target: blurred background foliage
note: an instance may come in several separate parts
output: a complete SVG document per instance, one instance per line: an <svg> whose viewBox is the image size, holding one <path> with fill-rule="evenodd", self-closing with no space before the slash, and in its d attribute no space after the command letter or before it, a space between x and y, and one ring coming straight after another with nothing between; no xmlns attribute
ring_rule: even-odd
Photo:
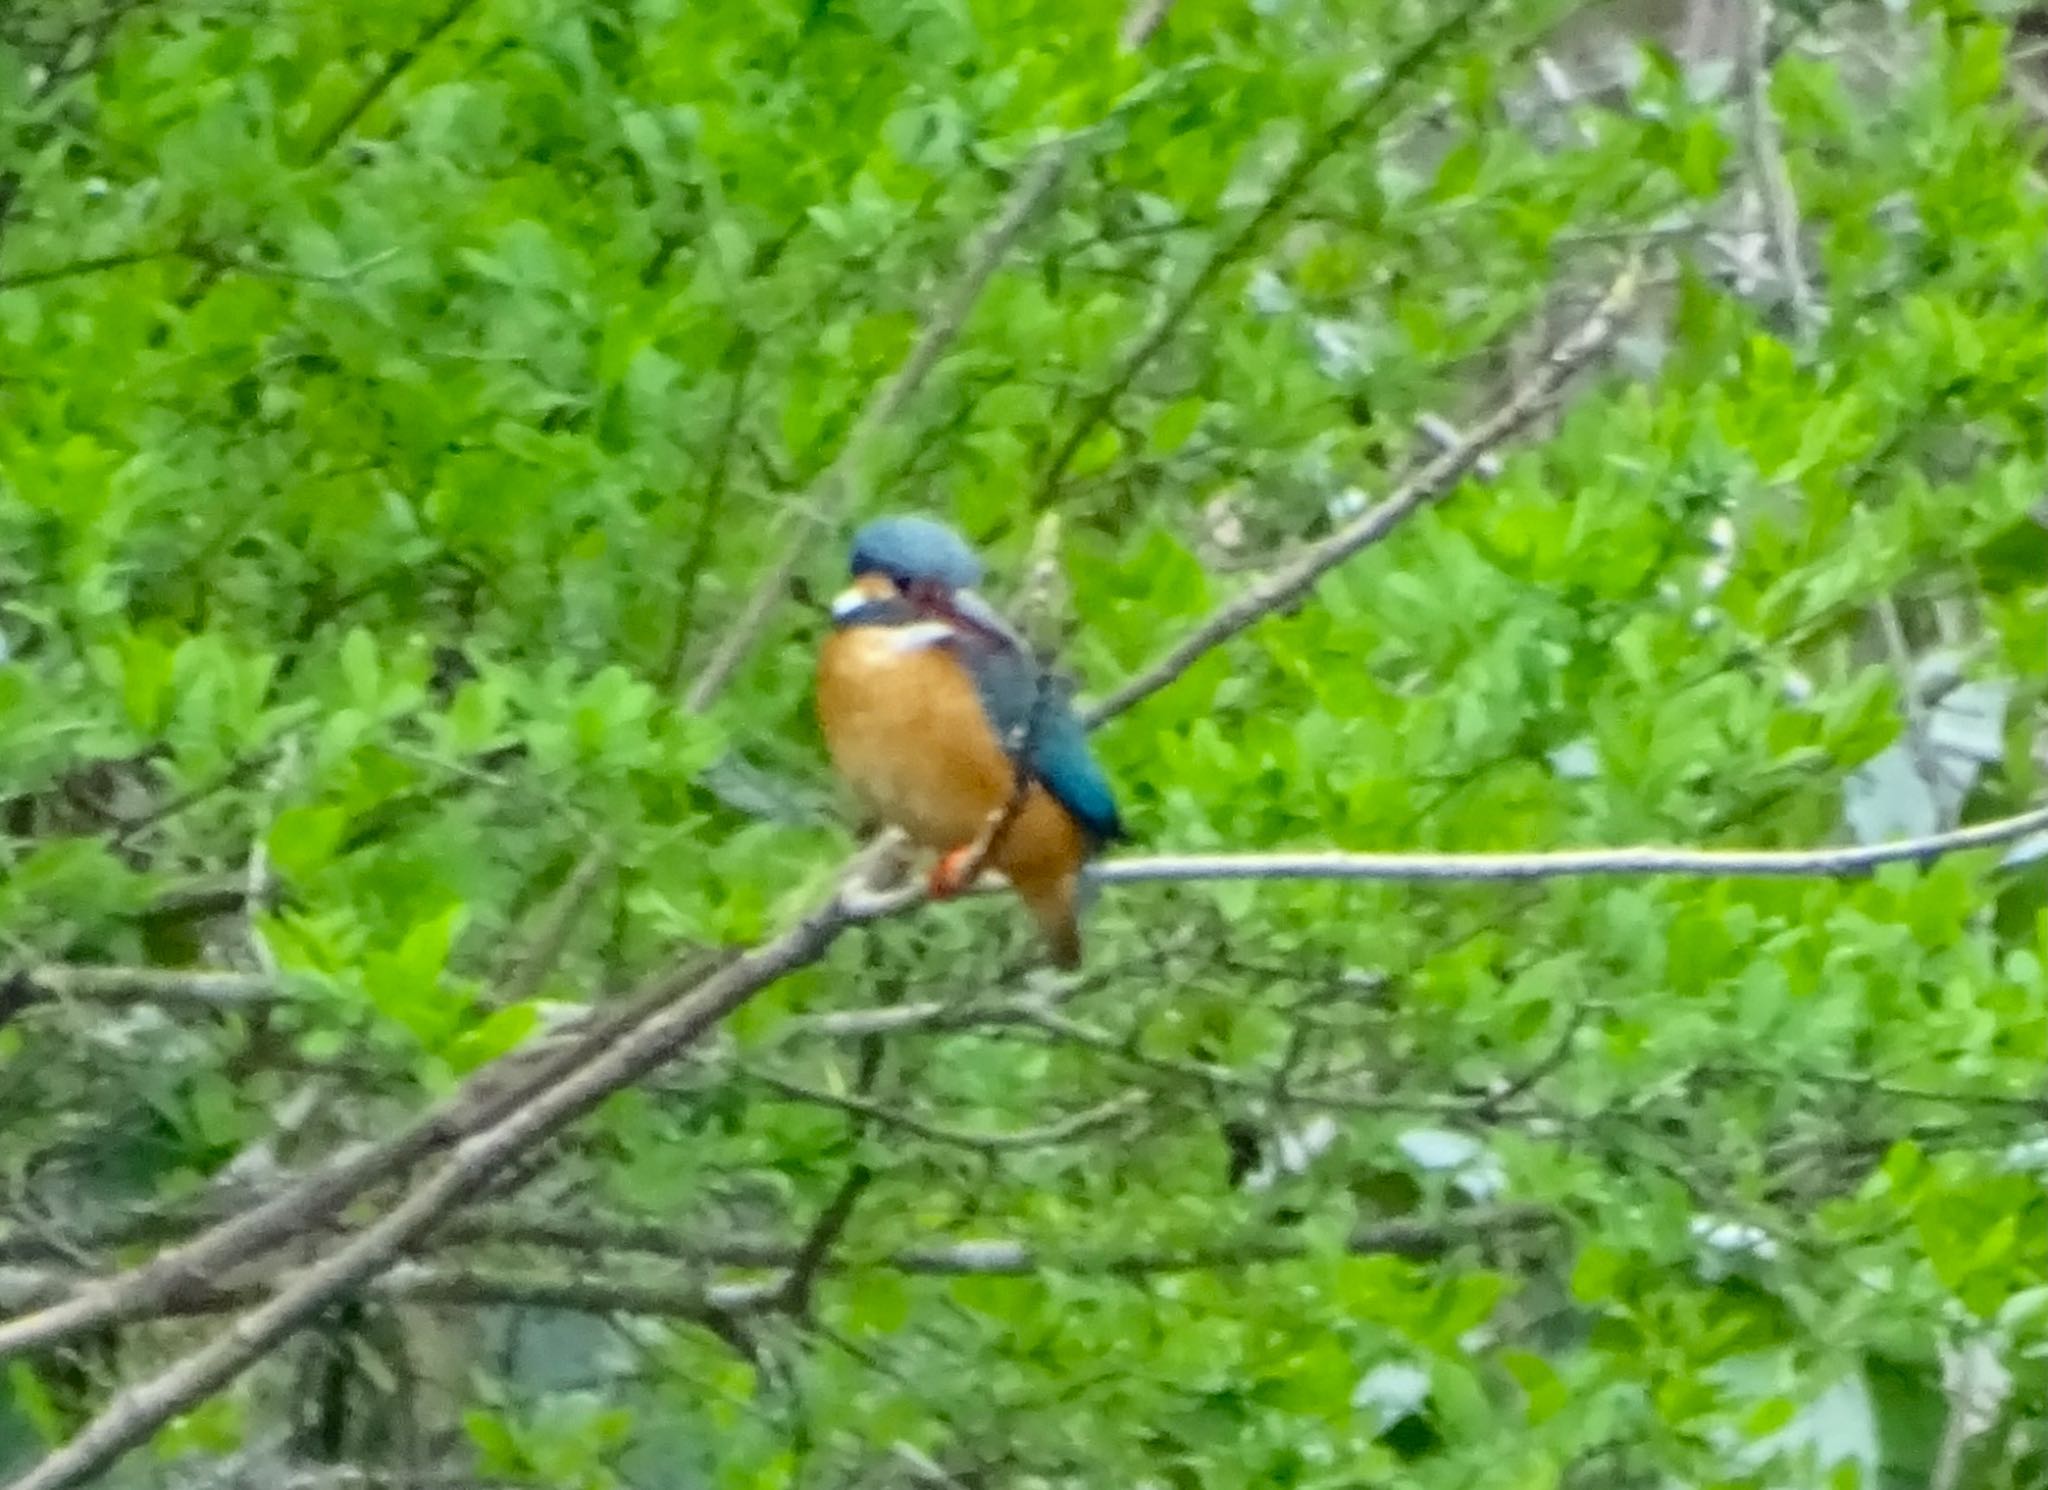
<svg viewBox="0 0 2048 1490"><path fill-rule="evenodd" d="M0 18L0 967L16 969L0 1039L0 1283L142 1258L233 1195L398 1123L468 1072L678 955L762 936L820 893L852 842L806 707L818 606L842 565L836 531L808 550L767 635L711 710L678 702L1033 152L1071 135L1069 169L928 381L856 463L851 508L938 511L985 546L1012 601L1040 521L1060 520L1065 662L1100 693L1250 579L1355 514L1524 380L1635 248L1652 284L1614 351L1530 442L1098 734L1144 851L1818 844L1932 831L2038 802L2048 761L2047 16L2016 5L1498 0L1405 78L1394 62L1448 11L1435 0L1178 0L1143 49L1120 48L1115 8L1076 0L379 0L13 0ZM1080 987L1051 990L1007 904L951 906L877 928L758 998L699 1056L584 1123L436 1265L732 1292L788 1261L836 1193L859 1198L808 1311L736 1310L719 1331L654 1308L548 1307L503 1288L436 1303L356 1300L117 1474L120 1484L692 1486L2038 1487L2048 1483L2047 842L1834 882L1129 886L1102 896ZM0 1472L25 1464L190 1338L193 1324L138 1324L0 1375ZM37 971L82 966L256 973L261 997L177 1000L118 977L51 998ZM935 1000L960 1014L856 1040L818 1017ZM1277 212L1259 205L1335 124L1384 95ZM1160 353L1124 378L1128 348L1192 286Z"/></svg>

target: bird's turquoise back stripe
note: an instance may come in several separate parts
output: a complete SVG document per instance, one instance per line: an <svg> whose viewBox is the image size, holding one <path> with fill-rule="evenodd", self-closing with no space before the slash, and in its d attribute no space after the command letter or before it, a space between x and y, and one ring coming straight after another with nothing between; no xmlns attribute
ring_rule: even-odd
<svg viewBox="0 0 2048 1490"><path fill-rule="evenodd" d="M1025 731L1031 747L1025 764L1031 773L1093 839L1103 843L1124 837L1111 784L1090 750L1086 731L1071 707L1071 687L1055 677L1041 690L1040 671L1031 660L1003 647L969 646L961 649L984 709L999 737L1008 745L1018 731ZM1040 712L1035 728L1028 723L1035 708Z"/></svg>

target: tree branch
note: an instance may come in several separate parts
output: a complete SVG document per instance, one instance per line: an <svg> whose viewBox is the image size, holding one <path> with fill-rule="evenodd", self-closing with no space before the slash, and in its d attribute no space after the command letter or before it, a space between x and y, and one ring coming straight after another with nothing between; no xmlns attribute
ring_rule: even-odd
<svg viewBox="0 0 2048 1490"><path fill-rule="evenodd" d="M774 1292L780 1305L799 1318L809 1318L817 1279L829 1263L833 1249L845 1231L860 1199L873 1182L874 1172L866 1165L856 1161L797 1249L783 1281Z"/></svg>
<svg viewBox="0 0 2048 1490"><path fill-rule="evenodd" d="M1829 878L1856 876L1893 862L1925 864L1952 854L2012 843L2048 828L2048 806L1941 833L1877 844L1805 849L1695 849L1647 845L1516 853L1303 852L1133 856L1097 862L1088 872L1100 884L1184 883L1272 880L1468 883L1533 882L1576 877ZM7 988L18 1006L55 998L114 1003L152 1003L207 1012L233 1012L265 1006L285 996L281 986L262 975L224 972L184 972L143 968L50 965L17 973ZM837 1011L808 1016L792 1025L792 1035L847 1039L935 1025L1030 1022L1025 1005L972 1006L934 1000L874 1009ZM852 919L870 919L902 909L920 897L912 886L866 904L848 903ZM623 1015L615 1011L599 1033L579 1025L564 1033L592 1044L617 1037ZM11 1325L0 1325L0 1360L12 1353ZM397 1149L379 1149L379 1164L402 1163Z"/></svg>
<svg viewBox="0 0 2048 1490"><path fill-rule="evenodd" d="M1557 396L1569 378L1610 344L1640 285L1641 262L1632 258L1585 320L1553 347L1533 376L1514 390L1495 412L1418 470L1381 502L1218 610L1156 660L1085 712L1085 722L1092 727L1120 714L1179 678L1202 656L1308 592L1324 574L1384 537L1420 509L1449 492L1483 457L1518 432Z"/></svg>
<svg viewBox="0 0 2048 1490"><path fill-rule="evenodd" d="M385 1302L477 1308L510 1306L598 1314L628 1314L724 1323L730 1314L774 1305L778 1290L753 1283L703 1286L684 1280L655 1281L546 1274L517 1274L461 1264L427 1264L406 1262L348 1291L348 1297L367 1297ZM165 1303L152 1319L215 1316L261 1303L271 1288L270 1280L257 1279L197 1288ZM36 1300L64 1296L80 1281L60 1269L0 1268L0 1307L33 1307Z"/></svg>
<svg viewBox="0 0 2048 1490"><path fill-rule="evenodd" d="M962 330L989 280L1026 224L1052 196L1066 168L1075 137L1067 134L1041 147L965 259L959 276L893 377L868 402L833 462L795 505L790 520L796 528L748 596L738 616L686 694L684 708L700 713L720 694L760 636L796 568L822 530L830 530L844 511L857 469L877 435L900 412Z"/></svg>
<svg viewBox="0 0 2048 1490"><path fill-rule="evenodd" d="M1186 317L1227 268L1254 249L1269 226L1280 219L1324 163L1374 121L1402 87L1466 30L1494 0L1462 0L1452 12L1390 64L1364 99L1303 149L1276 185L1234 232L1202 263L1139 336L1107 384L1090 399L1041 479L1034 505L1043 506L1050 500L1072 460L1153 358L1164 348Z"/></svg>
<svg viewBox="0 0 2048 1490"><path fill-rule="evenodd" d="M851 1274L876 1269L914 1276L1121 1276L1233 1270L1306 1257L1310 1245L1287 1231L1238 1235L1181 1247L1129 1249L1070 1246L1051 1250L1011 1238L985 1238L903 1248L872 1258L836 1258L817 1246L818 1229L800 1241L764 1241L685 1249L697 1261L719 1253L746 1267L800 1268L810 1256L814 1273ZM780 1307L786 1302L786 1283L706 1283L687 1277L609 1277L581 1267L577 1272L511 1272L465 1262L405 1262L347 1288L345 1296L427 1305L543 1308L594 1314L627 1314L728 1324L733 1315ZM1344 1249L1353 1255L1397 1255L1420 1259L1438 1257L1469 1241L1538 1229L1556 1222L1554 1214L1537 1206L1471 1211L1439 1221L1410 1219L1359 1225L1347 1237ZM272 1284L261 1279L209 1286L167 1303L151 1318L207 1317L262 1301ZM0 1305L17 1305L60 1295L76 1285L76 1276L54 1268L0 1267ZM600 1223L573 1250L590 1255L583 1243L613 1231ZM826 1216L852 1209L836 1197ZM625 1248L671 1257L654 1246Z"/></svg>
<svg viewBox="0 0 2048 1490"><path fill-rule="evenodd" d="M36 286L75 277L113 271L148 262L188 256L188 250L182 247L128 251L75 260L39 269L24 270L0 276L0 291Z"/></svg>
<svg viewBox="0 0 2048 1490"><path fill-rule="evenodd" d="M1784 156L1778 120L1769 95L1771 65L1768 46L1772 0L1736 0L1742 47L1740 62L1749 147L1762 211L1799 338L1809 339L1819 320L1819 310L1803 261L1797 199Z"/></svg>
<svg viewBox="0 0 2048 1490"><path fill-rule="evenodd" d="M970 1239L899 1248L876 1256L828 1259L823 1271L853 1273L872 1268L914 1275L1028 1276L1048 1272L1119 1275L1234 1269L1306 1256L1309 1248L1296 1237L1285 1232L1238 1235L1180 1248L1126 1249L1069 1245L1051 1249L1009 1238ZM500 1234L507 1240L540 1241L590 1255L601 1250L635 1251L749 1268L788 1267L798 1259L801 1244L770 1239L679 1242L658 1224L590 1220L562 1222L544 1219L514 1222ZM1346 1249L1356 1255L1392 1254L1421 1258L1440 1256L1469 1239L1540 1227L1554 1218L1536 1206L1467 1212L1441 1221L1403 1220L1357 1226L1350 1235ZM496 1223L480 1215L473 1220L494 1228Z"/></svg>
<svg viewBox="0 0 2048 1490"><path fill-rule="evenodd" d="M1173 0L1136 0L1125 16L1119 31L1119 41L1126 50L1134 51L1144 47L1164 22L1173 5Z"/></svg>
<svg viewBox="0 0 2048 1490"><path fill-rule="evenodd" d="M658 979L619 1009L599 1009L555 1039L486 1067L452 1097L388 1140L337 1155L286 1189L141 1266L95 1284L78 1295L37 1312L0 1323L0 1361L61 1342L109 1323L156 1313L163 1301L238 1267L321 1225L344 1205L513 1112L596 1054L624 1039L654 1013L694 990L705 973L701 960Z"/></svg>
<svg viewBox="0 0 2048 1490"><path fill-rule="evenodd" d="M353 97L307 147L306 164L315 164L329 154L363 117L416 62L425 50L474 6L477 0L452 0L442 12L427 23L413 43L394 52L379 71L359 93Z"/></svg>
<svg viewBox="0 0 2048 1490"><path fill-rule="evenodd" d="M821 531L829 531L844 515L861 462L881 430L896 418L964 328L986 286L1025 227L1053 197L1086 131L1064 134L1040 146L962 262L958 277L926 323L898 371L868 402L831 465L811 485L791 513L795 529L751 591L738 616L686 694L684 708L699 713L720 694L765 630L769 617L800 562ZM1136 0L1123 28L1125 46L1134 48L1150 35L1163 18L1169 0Z"/></svg>
<svg viewBox="0 0 2048 1490"><path fill-rule="evenodd" d="M293 1275L263 1304L239 1316L231 1326L146 1381L124 1391L74 1437L18 1479L10 1490L57 1490L87 1482L151 1436L173 1417L227 1385L335 1300L385 1270L446 1215L484 1190L504 1168L609 1096L679 1053L763 987L818 958L856 918L837 894L789 932L744 954L694 987L691 992L528 1097L500 1120L464 1139L441 1167L388 1212L323 1259Z"/></svg>
<svg viewBox="0 0 2048 1490"><path fill-rule="evenodd" d="M698 521L681 566L680 588L665 669L672 691L682 690L685 658L696 626L696 607L704 573L709 562L721 516L731 485L732 457L747 406L747 395L758 351L758 338L746 333L737 368L732 373L725 413L716 439L711 464L701 493Z"/></svg>
<svg viewBox="0 0 2048 1490"><path fill-rule="evenodd" d="M750 1070L744 1074L793 1101L834 1108L935 1142L989 1154L1053 1146L1099 1130L1143 1105L1147 1098L1142 1091L1127 1091L1107 1101L1033 1128L1009 1132L977 1132L947 1128L871 1099L813 1088L764 1071Z"/></svg>
<svg viewBox="0 0 2048 1490"><path fill-rule="evenodd" d="M1880 844L1793 850L1702 850L1650 846L1532 853L1469 854L1312 852L1308 853L1176 855L1120 859L1097 864L1090 872L1104 883L1252 880L1348 880L1473 882L1524 881L1586 876L1737 878L1838 877L1858 875L1890 863L1926 863L1950 854L2009 843L2048 827L2048 807L2041 808L1944 833Z"/></svg>
<svg viewBox="0 0 2048 1490"><path fill-rule="evenodd" d="M219 971L85 965L48 964L18 971L9 982L15 1006L77 1002L105 1005L153 1004L168 1009L200 1013L239 1013L275 1005L283 996L283 983L265 974Z"/></svg>
<svg viewBox="0 0 2048 1490"><path fill-rule="evenodd" d="M532 998L555 970L590 899L613 865L614 857L610 844L600 842L587 850L550 900L530 941L507 967L490 1002L500 1006L518 1004Z"/></svg>

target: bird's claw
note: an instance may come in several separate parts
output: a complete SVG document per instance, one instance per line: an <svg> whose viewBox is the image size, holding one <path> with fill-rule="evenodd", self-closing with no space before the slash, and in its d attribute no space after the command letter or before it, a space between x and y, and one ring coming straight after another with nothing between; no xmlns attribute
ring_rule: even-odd
<svg viewBox="0 0 2048 1490"><path fill-rule="evenodd" d="M968 844L947 852L938 859L930 872L928 885L931 898L935 900L951 899L961 894L968 888L980 867L976 861L979 855L979 845Z"/></svg>

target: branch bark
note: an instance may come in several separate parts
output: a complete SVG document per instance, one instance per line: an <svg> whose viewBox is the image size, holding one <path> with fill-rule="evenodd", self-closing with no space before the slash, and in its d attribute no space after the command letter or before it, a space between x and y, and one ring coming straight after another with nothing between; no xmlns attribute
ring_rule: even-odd
<svg viewBox="0 0 2048 1490"><path fill-rule="evenodd" d="M1104 883L1246 880L1523 881L1586 876L1759 878L1852 876L1892 863L1925 863L1954 853L2011 843L2048 827L2048 806L1949 832L1880 844L1797 850L1704 850L1648 846L1522 854L1343 853L1174 855L1114 860L1097 865L1091 872Z"/></svg>
<svg viewBox="0 0 2048 1490"><path fill-rule="evenodd" d="M282 982L265 974L206 970L183 970L74 964L48 964L19 971L12 980L14 999L18 1005L77 1002L105 1005L153 1004L168 1009L204 1013L238 1013L275 1004L284 995Z"/></svg>
<svg viewBox="0 0 2048 1490"><path fill-rule="evenodd" d="M1926 863L1956 853L2009 844L2048 829L2048 806L1933 835L1878 844L1806 849L1695 849L1647 845L1521 853L1333 852L1133 856L1101 861L1088 872L1101 884L1280 880L1467 883L1532 882L1574 877L1821 878L1859 875L1890 863ZM57 996L111 1002L152 1002L210 1012L260 1007L284 996L281 986L258 974L170 973L149 968L50 966L23 971L8 986L19 1004ZM848 1038L948 1023L976 1024L1024 1018L1013 1010L944 1001L930 1001L869 1010L839 1011L809 1017L792 1026L792 1035ZM634 1022L629 1010L613 1015L599 1028L576 1027L577 1052L592 1049ZM373 1162L387 1166L408 1163L404 1136L376 1149ZM860 919L887 914L912 902L901 897L861 907ZM0 1360L17 1350L10 1324L0 1326ZM479 1086L450 1104L466 1113L484 1093ZM645 1015L650 995L631 1007ZM446 1125L456 1120L443 1116L422 1120Z"/></svg>
<svg viewBox="0 0 2048 1490"><path fill-rule="evenodd" d="M1268 228L1281 219L1323 164L1376 121L1401 88L1470 27L1495 0L1464 0L1448 15L1389 65L1365 98L1308 144L1265 198L1230 236L1195 270L1133 344L1109 382L1090 399L1041 478L1035 504L1043 506L1053 497L1067 468L1083 446L1224 271L1256 247Z"/></svg>
<svg viewBox="0 0 2048 1490"><path fill-rule="evenodd" d="M831 530L847 507L854 477L873 440L901 411L963 329L988 282L1027 223L1052 196L1068 164L1075 137L1068 134L1041 147L963 263L961 274L893 377L869 401L834 461L795 505L790 520L796 527L751 591L736 620L683 698L686 710L701 713L720 694L758 640L798 564L821 532Z"/></svg>
<svg viewBox="0 0 2048 1490"><path fill-rule="evenodd" d="M451 1098L387 1140L336 1156L279 1194L206 1230L193 1240L49 1308L0 1323L0 1361L71 1339L104 1325L158 1312L165 1302L322 1225L348 1203L513 1112L603 1050L626 1038L655 1012L686 994L704 974L702 963L692 963L658 979L619 1010L599 1010L556 1040L488 1067Z"/></svg>
<svg viewBox="0 0 2048 1490"><path fill-rule="evenodd" d="M475 6L476 0L451 0L444 10L424 26L413 43L392 53L383 67L341 110L308 146L306 157L307 165L317 163L330 153L363 117L416 62L424 51Z"/></svg>
<svg viewBox="0 0 2048 1490"><path fill-rule="evenodd" d="M1585 320L1557 343L1532 376L1511 392L1497 410L1407 479L1383 501L1223 606L1156 660L1087 711L1084 720L1091 728L1120 714L1182 676L1199 658L1307 593L1321 577L1362 550L1379 542L1418 510L1449 493L1480 460L1521 430L1557 397L1570 377L1597 356L1613 339L1641 284L1641 262L1632 259Z"/></svg>
<svg viewBox="0 0 2048 1490"><path fill-rule="evenodd" d="M351 1290L349 1295L389 1302L471 1308L506 1307L542 1308L593 1314L622 1314L723 1323L730 1314L773 1305L776 1289L754 1284L701 1285L685 1279L657 1280L515 1273L457 1263L403 1263ZM258 1279L209 1286L168 1302L153 1318L164 1319L218 1315L260 1304L270 1289L269 1282ZM41 1298L62 1296L77 1280L59 1269L0 1268L0 1306L16 1306Z"/></svg>
<svg viewBox="0 0 2048 1490"><path fill-rule="evenodd" d="M796 527L749 594L736 619L684 697L684 708L694 713L707 708L724 689L764 632L770 616L802 559L820 532L830 532L848 508L860 464L876 436L900 413L963 330L988 283L1026 226L1054 196L1087 131L1064 134L1040 146L963 260L959 276L923 328L897 373L867 402L835 460L794 505L790 520ZM1125 46L1135 48L1152 35L1163 19L1171 0L1135 0L1121 32Z"/></svg>
<svg viewBox="0 0 2048 1490"><path fill-rule="evenodd" d="M882 1270L913 1276L1120 1276L1236 1270L1306 1257L1311 1247L1289 1229L1232 1236L1175 1247L1137 1249L1074 1247L1051 1249L1009 1238L970 1239L893 1251L871 1259L836 1254L836 1228L818 1245L824 1222L843 1215L866 1182L849 1180L810 1237L795 1241L739 1242L684 1248L693 1262L715 1259L750 1268L810 1269L811 1274ZM788 1307L788 1282L707 1283L688 1276L609 1276L585 1266L576 1273L511 1271L459 1260L400 1263L345 1290L346 1296L450 1307L522 1306L578 1312L686 1319L724 1326L736 1314ZM1419 1259L1438 1257L1468 1242L1534 1231L1555 1223L1557 1217L1538 1206L1468 1211L1439 1221L1409 1219L1360 1225L1345 1240L1351 1255L1395 1255ZM260 1303L271 1286L265 1279L216 1285L174 1301L151 1317L163 1319L216 1315ZM635 1243L612 1249L667 1256L648 1227L595 1224L567 1229L536 1222L540 1236L589 1258L591 1241ZM0 1305L63 1293L75 1278L57 1268L0 1267Z"/></svg>
<svg viewBox="0 0 2048 1490"><path fill-rule="evenodd" d="M264 1304L243 1314L206 1344L121 1394L67 1443L17 1479L9 1490L57 1490L85 1483L149 1438L173 1417L227 1385L334 1301L390 1267L416 1241L534 1146L688 1046L755 993L797 968L815 961L855 919L837 895L784 935L741 956L660 1012L459 1144L448 1160L387 1213L332 1253L290 1277Z"/></svg>

